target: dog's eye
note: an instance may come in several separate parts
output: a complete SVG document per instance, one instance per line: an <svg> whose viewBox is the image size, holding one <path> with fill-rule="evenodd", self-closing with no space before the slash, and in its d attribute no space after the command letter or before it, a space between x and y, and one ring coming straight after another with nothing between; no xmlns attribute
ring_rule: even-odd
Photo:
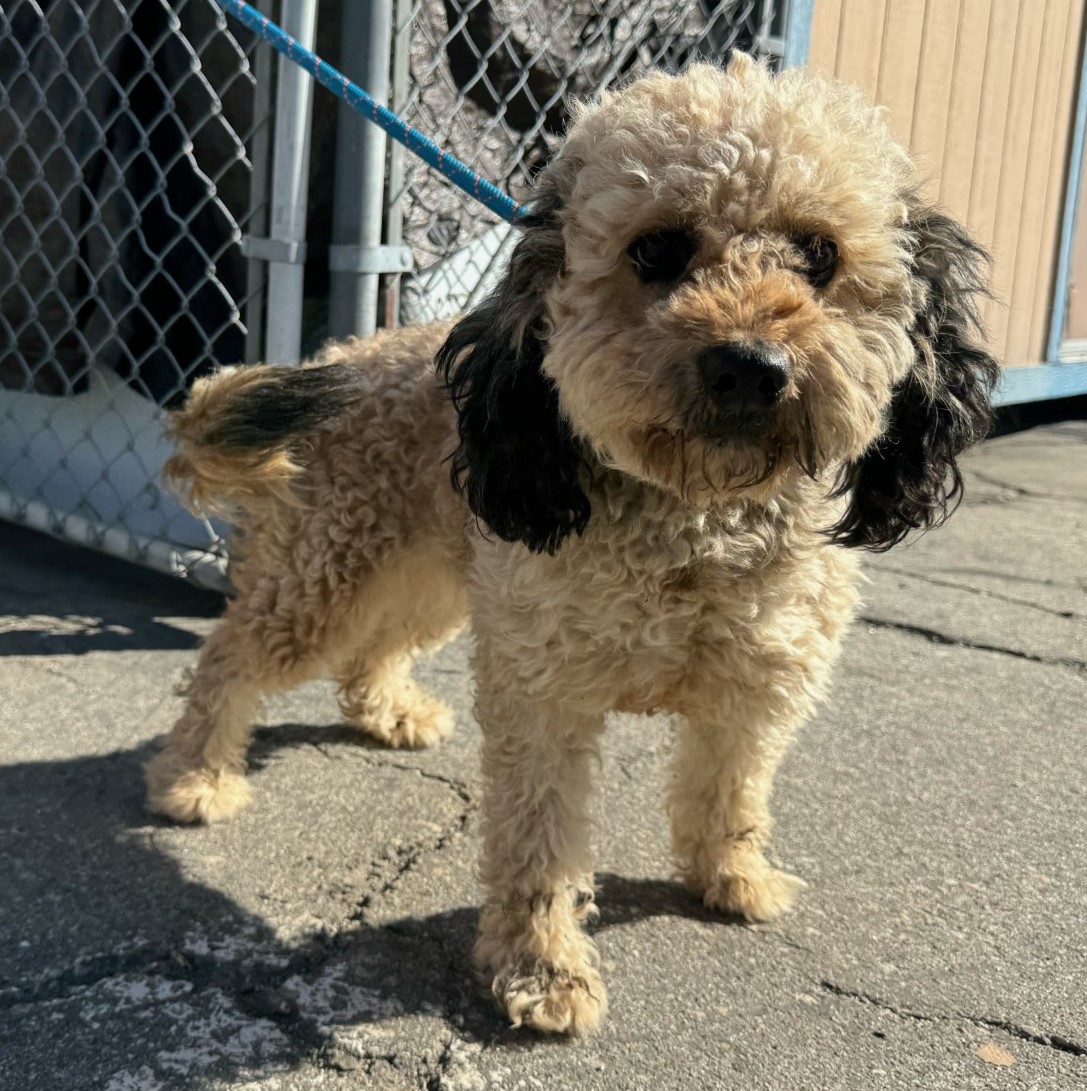
<svg viewBox="0 0 1087 1091"><path fill-rule="evenodd" d="M837 244L833 240L821 235L808 235L797 239L795 244L803 257L803 274L815 288L821 288L827 285L833 277L837 268L839 255Z"/></svg>
<svg viewBox="0 0 1087 1091"><path fill-rule="evenodd" d="M638 237L627 247L627 254L639 278L646 283L676 281L685 271L698 246L694 234L685 228L665 228L646 233Z"/></svg>

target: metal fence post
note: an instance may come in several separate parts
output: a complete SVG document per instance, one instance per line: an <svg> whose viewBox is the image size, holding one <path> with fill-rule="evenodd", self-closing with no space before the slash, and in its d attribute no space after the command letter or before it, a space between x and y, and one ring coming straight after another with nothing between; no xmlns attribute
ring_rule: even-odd
<svg viewBox="0 0 1087 1091"><path fill-rule="evenodd" d="M806 64L809 53L813 14L814 0L788 0L785 9L785 37L783 63L786 68Z"/></svg>
<svg viewBox="0 0 1087 1091"><path fill-rule="evenodd" d="M270 225L270 239L251 241L250 257L265 257L269 260L266 359L273 363L297 363L301 346L306 217L313 81L306 72L282 56L278 63ZM318 0L285 0L282 6L282 24L287 33L308 49L313 49Z"/></svg>
<svg viewBox="0 0 1087 1091"><path fill-rule="evenodd" d="M410 90L410 55L411 33L414 10L414 0L393 0L395 24L392 43L393 55L390 95L391 109L399 114L404 111ZM394 140L389 147L388 177L384 210L386 243L390 246L397 247L403 246L403 203L405 176L404 147ZM401 323L401 276L389 276L385 282L384 305L384 326L393 328Z"/></svg>
<svg viewBox="0 0 1087 1091"><path fill-rule="evenodd" d="M372 333L376 327L380 273L411 268L410 252L381 246L385 183L386 139L384 132L342 103L339 108L330 269L329 334L335 337ZM393 30L392 0L358 0L344 4L341 37L343 71L379 102L388 102L389 74Z"/></svg>
<svg viewBox="0 0 1087 1091"><path fill-rule="evenodd" d="M271 138L271 126L262 124L255 127L250 143L250 158L253 165L250 184L250 198L251 216L248 227L249 235L263 237L267 235L269 210L268 205ZM262 358L264 345L265 291L267 284L267 264L251 257L248 262L248 278L245 316L246 332L245 363L255 363ZM254 95L254 117L271 117L273 51L266 48L258 48L251 62L255 80ZM262 13L268 14L271 0L261 0L256 6Z"/></svg>

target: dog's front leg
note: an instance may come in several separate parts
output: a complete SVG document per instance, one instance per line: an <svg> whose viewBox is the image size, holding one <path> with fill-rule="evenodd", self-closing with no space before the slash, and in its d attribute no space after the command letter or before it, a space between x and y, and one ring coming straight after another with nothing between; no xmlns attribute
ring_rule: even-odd
<svg viewBox="0 0 1087 1091"><path fill-rule="evenodd" d="M708 906L741 915L751 921L771 920L791 907L803 881L770 865L764 854L772 828L769 804L773 776L798 723L806 716L793 708L791 716L761 692L733 693L727 707L679 718L679 736L668 800L679 873L688 886L702 895Z"/></svg>
<svg viewBox="0 0 1087 1091"><path fill-rule="evenodd" d="M500 1008L517 1024L551 1032L582 1033L594 1028L606 1012L606 993L598 971L598 952L580 925L593 909L587 808L591 775L604 715L575 713L553 702L529 699L513 691L510 673L479 654L477 712L484 734L483 765L485 787L482 877L488 890L475 951L476 961Z"/></svg>

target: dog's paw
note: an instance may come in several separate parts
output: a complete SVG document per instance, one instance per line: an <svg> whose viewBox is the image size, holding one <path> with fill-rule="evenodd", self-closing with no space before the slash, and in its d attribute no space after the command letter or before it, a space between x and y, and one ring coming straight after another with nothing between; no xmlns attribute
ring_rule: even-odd
<svg viewBox="0 0 1087 1091"><path fill-rule="evenodd" d="M224 820L233 816L251 801L252 793L244 776L234 771L218 771L186 765L167 750L163 750L145 765L145 774L148 791L146 805L149 810L183 823L208 823Z"/></svg>
<svg viewBox="0 0 1087 1091"><path fill-rule="evenodd" d="M528 967L521 966L496 975L491 989L498 1005L509 1017L513 1027L527 1027L543 1032L577 1035L589 1033L597 1028L607 1012L607 993L599 973L589 965L573 969L562 969L538 962Z"/></svg>
<svg viewBox="0 0 1087 1091"><path fill-rule="evenodd" d="M454 730L453 710L418 687L407 687L384 699L372 699L356 703L344 709L346 715L358 727L386 746L397 749L420 749L435 745Z"/></svg>
<svg viewBox="0 0 1087 1091"><path fill-rule="evenodd" d="M798 894L806 885L800 878L773 867L760 855L744 858L742 865L720 872L703 890L703 900L708 907L740 916L751 922L771 921L792 909Z"/></svg>

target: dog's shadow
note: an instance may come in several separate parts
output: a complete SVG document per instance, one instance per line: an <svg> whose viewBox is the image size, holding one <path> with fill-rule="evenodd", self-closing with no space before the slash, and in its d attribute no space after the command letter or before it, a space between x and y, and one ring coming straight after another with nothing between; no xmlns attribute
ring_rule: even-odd
<svg viewBox="0 0 1087 1091"><path fill-rule="evenodd" d="M174 854L162 848L163 832L174 827L149 817L143 810L141 766L149 752L143 747L101 755L0 767L0 871L0 950L13 953L0 963L0 1009L31 1022L13 1036L16 1062L59 1090L64 1087L63 1066L42 1057L32 1025L35 1011L79 1009L89 996L109 1005L112 988L122 979L177 983L198 1015L202 995L223 994L242 1020L256 1017L276 1024L283 1046L267 1064L268 1073L302 1065L329 1048L328 1036L283 987L289 980L313 982L331 970L346 982L334 1023L359 1028L402 1015L436 1015L456 1026L459 1038L515 1052L540 1043L539 1037L509 1030L472 978L469 959L479 910L473 906L371 926L362 913L352 928L286 943L269 923L222 892L185 874L177 839L191 837L198 853L202 829L182 830L169 837ZM716 920L677 884L601 875L601 916L592 928L599 932L657 915ZM259 731L251 756L258 771L279 751L305 746L368 746L351 727L287 724ZM130 1059L123 1012L105 1024L78 1020L81 1049L92 1050L99 1064L124 1069ZM261 1070L260 1058L234 1062L226 1050L199 1078L255 1077ZM233 947L235 954L219 958L216 951Z"/></svg>

